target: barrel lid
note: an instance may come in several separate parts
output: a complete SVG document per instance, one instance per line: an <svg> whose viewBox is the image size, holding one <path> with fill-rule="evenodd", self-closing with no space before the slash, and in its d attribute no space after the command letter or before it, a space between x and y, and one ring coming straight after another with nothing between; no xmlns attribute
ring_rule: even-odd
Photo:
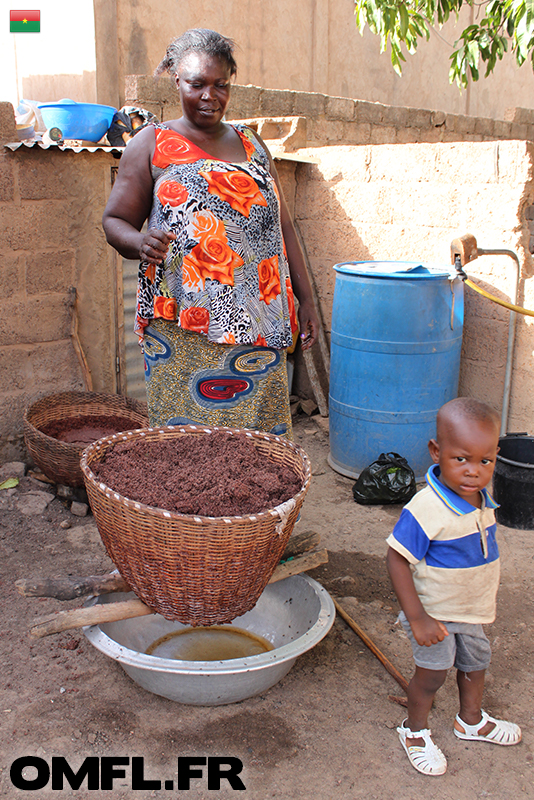
<svg viewBox="0 0 534 800"><path fill-rule="evenodd" d="M354 262L342 262L334 266L335 271L344 274L391 278L426 279L456 277L456 273L448 266L428 264L424 264L419 261L356 261Z"/></svg>

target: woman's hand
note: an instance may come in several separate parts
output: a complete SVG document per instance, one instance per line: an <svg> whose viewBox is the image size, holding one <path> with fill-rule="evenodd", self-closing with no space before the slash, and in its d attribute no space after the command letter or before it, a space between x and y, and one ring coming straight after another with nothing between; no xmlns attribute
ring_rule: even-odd
<svg viewBox="0 0 534 800"><path fill-rule="evenodd" d="M445 625L424 612L421 618L413 619L408 620L414 637L419 645L429 647L433 644L443 641L444 638L449 635Z"/></svg>
<svg viewBox="0 0 534 800"><path fill-rule="evenodd" d="M319 325L317 314L313 301L311 302L304 302L299 304L298 313L300 332L300 338L302 350L307 350L314 344L318 337Z"/></svg>
<svg viewBox="0 0 534 800"><path fill-rule="evenodd" d="M102 221L107 240L123 257L134 260L140 258L150 263L160 263L166 253L169 241L163 231L157 232L165 238L154 237L154 231L142 232L142 227L150 212L153 199L153 180L151 170L151 161L155 146L155 135L153 126L148 126L133 138L122 154L118 173L105 209Z"/></svg>
<svg viewBox="0 0 534 800"><path fill-rule="evenodd" d="M164 260L169 250L170 242L176 239L176 234L168 232L168 233L158 229L149 229L143 236L139 249L139 258L144 262L155 264L161 264Z"/></svg>

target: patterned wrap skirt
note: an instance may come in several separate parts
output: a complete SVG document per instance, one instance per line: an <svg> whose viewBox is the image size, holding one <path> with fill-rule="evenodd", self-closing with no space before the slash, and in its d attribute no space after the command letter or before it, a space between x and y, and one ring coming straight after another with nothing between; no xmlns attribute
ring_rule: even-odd
<svg viewBox="0 0 534 800"><path fill-rule="evenodd" d="M204 335L182 329L176 323L154 318L145 329L143 344L145 363L145 376L150 426L163 426L175 424L201 424L260 430L292 439L291 418L285 350L249 345L227 345L210 342Z"/></svg>

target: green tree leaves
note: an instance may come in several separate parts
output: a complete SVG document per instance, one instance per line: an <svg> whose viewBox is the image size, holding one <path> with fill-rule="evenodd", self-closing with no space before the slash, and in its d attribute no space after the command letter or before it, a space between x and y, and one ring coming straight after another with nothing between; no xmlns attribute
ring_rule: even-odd
<svg viewBox="0 0 534 800"><path fill-rule="evenodd" d="M402 62L406 62L403 47L411 54L415 53L420 40L429 39L431 27L442 27L451 16L457 20L462 5L473 8L473 22L464 29L453 47L449 77L451 83L455 81L460 88L467 87L469 80L479 80L481 64L485 66L484 76L491 74L497 63L509 49L513 54L519 67L529 58L534 69L534 0L419 0L355 0L355 12L357 25L361 34L367 26L376 35L380 36L381 52L385 51L389 44L392 66L398 74L402 74Z"/></svg>

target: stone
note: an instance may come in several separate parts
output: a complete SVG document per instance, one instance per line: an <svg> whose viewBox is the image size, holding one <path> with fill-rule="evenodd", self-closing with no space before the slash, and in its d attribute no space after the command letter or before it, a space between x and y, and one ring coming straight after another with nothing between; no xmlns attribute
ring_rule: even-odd
<svg viewBox="0 0 534 800"><path fill-rule="evenodd" d="M317 404L313 400L309 399L305 399L300 401L300 406L302 410L306 415L310 416L318 409Z"/></svg>
<svg viewBox="0 0 534 800"><path fill-rule="evenodd" d="M445 112L441 111L431 111L431 122L435 127L439 127L445 124L446 120L446 116Z"/></svg>
<svg viewBox="0 0 534 800"><path fill-rule="evenodd" d="M76 516L80 517L84 517L87 515L89 508L87 504L76 501L73 501L70 508L71 513Z"/></svg>
<svg viewBox="0 0 534 800"><path fill-rule="evenodd" d="M297 401L290 404L290 408L291 414L292 416L296 416L298 414L300 407L300 401Z"/></svg>
<svg viewBox="0 0 534 800"><path fill-rule="evenodd" d="M97 526L93 523L78 525L67 531L66 538L70 545L75 548L84 550L101 542L101 538Z"/></svg>
<svg viewBox="0 0 534 800"><path fill-rule="evenodd" d="M62 498L69 499L75 497L75 492L73 488L69 486L60 484L57 487L57 495Z"/></svg>
<svg viewBox="0 0 534 800"><path fill-rule="evenodd" d="M22 462L9 462L1 466L0 467L0 483L7 479L12 477L21 478L25 476L26 465Z"/></svg>
<svg viewBox="0 0 534 800"><path fill-rule="evenodd" d="M53 494L41 491L36 491L17 496L17 502L19 511L26 515L39 515L43 513L51 502L55 499Z"/></svg>
<svg viewBox="0 0 534 800"><path fill-rule="evenodd" d="M316 425L324 432L328 434L329 432L329 417L324 417L320 415L316 415L313 419Z"/></svg>

